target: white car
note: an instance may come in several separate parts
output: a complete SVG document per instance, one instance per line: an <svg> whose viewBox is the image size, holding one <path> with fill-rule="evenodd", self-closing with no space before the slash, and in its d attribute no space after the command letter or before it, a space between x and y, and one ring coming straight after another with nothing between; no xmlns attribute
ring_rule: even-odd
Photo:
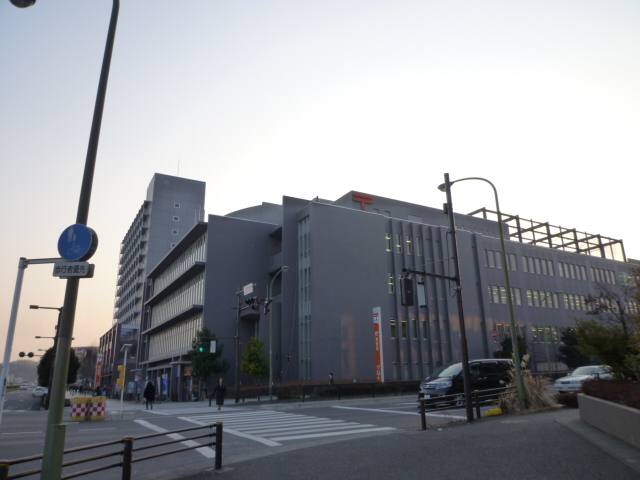
<svg viewBox="0 0 640 480"><path fill-rule="evenodd" d="M554 384L555 387L559 393L578 391L582 390L582 383L587 380L598 378L603 379L613 378L609 366L601 365L598 366L586 366L580 367L575 370L568 376L562 377L556 380Z"/></svg>
<svg viewBox="0 0 640 480"><path fill-rule="evenodd" d="M33 390L32 395L32 397L41 397L45 394L46 394L48 389L47 389L43 387L37 387Z"/></svg>
<svg viewBox="0 0 640 480"><path fill-rule="evenodd" d="M27 384L22 384L20 388L20 390L27 390Z"/></svg>

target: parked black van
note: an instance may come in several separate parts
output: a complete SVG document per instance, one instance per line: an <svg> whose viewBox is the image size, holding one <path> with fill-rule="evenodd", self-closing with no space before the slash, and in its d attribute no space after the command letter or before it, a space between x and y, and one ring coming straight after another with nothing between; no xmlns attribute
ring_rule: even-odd
<svg viewBox="0 0 640 480"><path fill-rule="evenodd" d="M460 394L460 398L455 397L452 403L462 403L464 390L462 370L462 362L442 367L420 384L420 393L426 399L435 400L427 403L437 403L438 397L449 395ZM511 359L482 359L469 361L471 390L485 390L504 387L510 381L510 371L515 367Z"/></svg>

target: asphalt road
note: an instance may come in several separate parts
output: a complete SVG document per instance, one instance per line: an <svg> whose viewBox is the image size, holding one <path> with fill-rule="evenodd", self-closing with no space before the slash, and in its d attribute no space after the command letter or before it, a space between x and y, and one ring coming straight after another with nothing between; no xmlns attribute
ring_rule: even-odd
<svg viewBox="0 0 640 480"><path fill-rule="evenodd" d="M518 416L485 418L469 425L465 424L464 410L428 414L429 431L421 431L415 396L319 403L270 405L253 403L225 405L221 413L204 402L159 404L150 412L139 404L123 403L123 418L119 418L120 404L115 400L108 400L109 419L105 421L66 422L67 431L65 449L120 439L126 436L135 436L134 446L145 445L139 437L153 433L162 433L155 441L178 439L179 443L164 450L202 444L204 440L188 441L192 433L164 434L177 429L223 422L223 470L214 473L214 450L206 447L133 464L133 478L137 480L200 480L220 475L235 479L311 479L361 478L369 480L394 478L477 479L604 479L627 480L640 478L640 452L636 448L626 459L607 452L623 452L622 446L600 448L559 421L579 421L575 410ZM0 428L0 451L3 458L15 458L42 453L47 411L7 410ZM120 477L120 467L82 477L89 480L104 480ZM86 453L65 456L65 460L121 449L121 444ZM29 399L18 392L8 400L18 405ZM12 467L11 474L35 467L32 464ZM105 460L92 462L91 466L120 460L118 456ZM64 473L81 470L88 466L65 467ZM134 452L134 459L153 451Z"/></svg>
<svg viewBox="0 0 640 480"><path fill-rule="evenodd" d="M114 400L108 400L109 421L66 422L66 449L121 439L126 436L138 437L154 433L161 433L223 421L224 427L224 459L238 461L258 455L267 456L280 452L337 442L347 438L362 438L402 431L416 431L420 426L416 405L416 397L352 401L326 404L303 405L297 408L252 404L226 405L221 413L207 403L158 405L153 411L148 411L140 404L124 403L124 419L118 419L119 403ZM5 414L0 431L0 448L3 458L16 458L42 453L46 424L47 412L10 410ZM208 447L134 464L134 478L159 480L176 478L213 468L214 451ZM464 418L462 410L444 415L431 413L430 422L442 424ZM100 480L116 478L118 469L92 474L83 478ZM178 445L163 449L178 448L191 445L187 440L193 433L180 433ZM104 447L89 453L93 455L120 449L118 445L113 447ZM34 468L32 464L12 467L11 473ZM66 474L86 468L77 466L65 469ZM84 453L66 456L65 461L89 454ZM161 435L156 441L168 441L167 435ZM94 462L91 466L97 466L101 462ZM102 465L113 460L103 460ZM20 401L18 397L10 400Z"/></svg>
<svg viewBox="0 0 640 480"><path fill-rule="evenodd" d="M5 397L4 411L33 411L40 410L40 398L32 398L33 387L29 387L28 390L7 390Z"/></svg>

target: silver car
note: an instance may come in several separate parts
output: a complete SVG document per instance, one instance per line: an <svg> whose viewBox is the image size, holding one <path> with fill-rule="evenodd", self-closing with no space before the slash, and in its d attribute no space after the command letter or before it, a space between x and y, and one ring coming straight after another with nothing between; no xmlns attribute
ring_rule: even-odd
<svg viewBox="0 0 640 480"><path fill-rule="evenodd" d="M612 378L611 370L608 366L602 365L596 366L586 366L580 367L573 371L570 375L557 379L554 384L555 387L559 393L578 391L582 390L582 383L587 380L598 378L603 379L607 379Z"/></svg>

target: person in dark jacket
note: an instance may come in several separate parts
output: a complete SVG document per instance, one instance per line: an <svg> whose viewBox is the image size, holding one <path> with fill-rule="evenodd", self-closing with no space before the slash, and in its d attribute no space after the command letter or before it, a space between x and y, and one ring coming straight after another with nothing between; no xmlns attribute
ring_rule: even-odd
<svg viewBox="0 0 640 480"><path fill-rule="evenodd" d="M224 396L225 398L227 388L224 382L223 378L219 378L218 384L215 387L212 393L213 396L215 396L216 404L218 407L218 411L220 411L222 406L224 403Z"/></svg>
<svg viewBox="0 0 640 480"><path fill-rule="evenodd" d="M145 398L146 408L147 409L149 409L149 404L151 407L152 410L153 408L153 403L155 399L156 394L156 390L154 384L150 381L148 381L143 393L143 397Z"/></svg>

